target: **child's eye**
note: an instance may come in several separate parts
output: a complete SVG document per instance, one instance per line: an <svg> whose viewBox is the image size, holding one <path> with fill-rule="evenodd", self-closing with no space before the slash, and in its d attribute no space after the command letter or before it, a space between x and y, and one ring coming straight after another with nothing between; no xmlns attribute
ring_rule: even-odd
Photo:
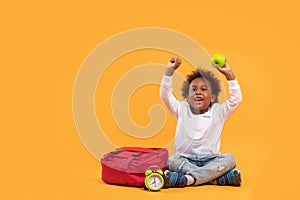
<svg viewBox="0 0 300 200"><path fill-rule="evenodd" d="M195 93L197 90L196 88L192 88L192 89Z"/></svg>

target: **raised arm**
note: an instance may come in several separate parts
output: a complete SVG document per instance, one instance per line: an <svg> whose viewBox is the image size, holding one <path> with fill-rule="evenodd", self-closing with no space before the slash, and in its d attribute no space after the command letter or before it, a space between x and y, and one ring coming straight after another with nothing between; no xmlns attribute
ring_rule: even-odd
<svg viewBox="0 0 300 200"><path fill-rule="evenodd" d="M228 83L229 89L229 97L222 105L222 117L225 119L229 117L242 101L242 95L241 91L240 86L230 66L226 60L225 66L221 68L217 65L216 66L219 71L226 77Z"/></svg>
<svg viewBox="0 0 300 200"><path fill-rule="evenodd" d="M172 92L172 78L175 71L180 65L181 64L181 60L178 58L171 58L168 62L168 64L165 72L161 82L160 89L160 96L164 104L171 114L177 119L178 117L178 112L180 107L180 103L174 96Z"/></svg>

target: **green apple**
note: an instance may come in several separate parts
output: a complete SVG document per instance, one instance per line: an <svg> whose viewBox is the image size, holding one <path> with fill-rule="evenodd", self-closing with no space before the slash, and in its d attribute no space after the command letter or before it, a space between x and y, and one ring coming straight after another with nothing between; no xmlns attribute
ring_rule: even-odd
<svg viewBox="0 0 300 200"><path fill-rule="evenodd" d="M218 63L219 67L224 67L226 60L224 55L220 54L214 54L211 59L213 65L214 67L216 63L217 65Z"/></svg>

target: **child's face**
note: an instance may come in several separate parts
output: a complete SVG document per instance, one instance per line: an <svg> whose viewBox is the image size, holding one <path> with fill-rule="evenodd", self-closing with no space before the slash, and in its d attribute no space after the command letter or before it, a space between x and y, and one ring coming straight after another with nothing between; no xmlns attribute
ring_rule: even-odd
<svg viewBox="0 0 300 200"><path fill-rule="evenodd" d="M203 78L195 78L191 83L189 87L189 94L187 100L191 108L191 111L195 114L201 114L207 112L209 108L210 104L210 103L213 99L213 97L211 94L212 89L209 81Z"/></svg>

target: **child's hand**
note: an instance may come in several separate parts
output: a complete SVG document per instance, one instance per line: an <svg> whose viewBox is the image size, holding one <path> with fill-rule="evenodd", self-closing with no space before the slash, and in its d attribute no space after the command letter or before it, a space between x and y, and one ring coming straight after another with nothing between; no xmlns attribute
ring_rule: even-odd
<svg viewBox="0 0 300 200"><path fill-rule="evenodd" d="M180 66L182 61L181 60L181 59L177 57L178 58L170 58L168 62L168 65L165 72L165 75L170 76L172 76L173 75L175 70Z"/></svg>
<svg viewBox="0 0 300 200"><path fill-rule="evenodd" d="M169 62L168 63L168 67L173 68L171 69L175 70L180 66L182 62L180 58L176 57L178 58L170 58Z"/></svg>
<svg viewBox="0 0 300 200"><path fill-rule="evenodd" d="M227 80L234 80L235 78L233 71L231 69L230 64L229 66L227 59L225 63L225 64L222 68L218 65L216 63L216 68L223 74L224 74Z"/></svg>

